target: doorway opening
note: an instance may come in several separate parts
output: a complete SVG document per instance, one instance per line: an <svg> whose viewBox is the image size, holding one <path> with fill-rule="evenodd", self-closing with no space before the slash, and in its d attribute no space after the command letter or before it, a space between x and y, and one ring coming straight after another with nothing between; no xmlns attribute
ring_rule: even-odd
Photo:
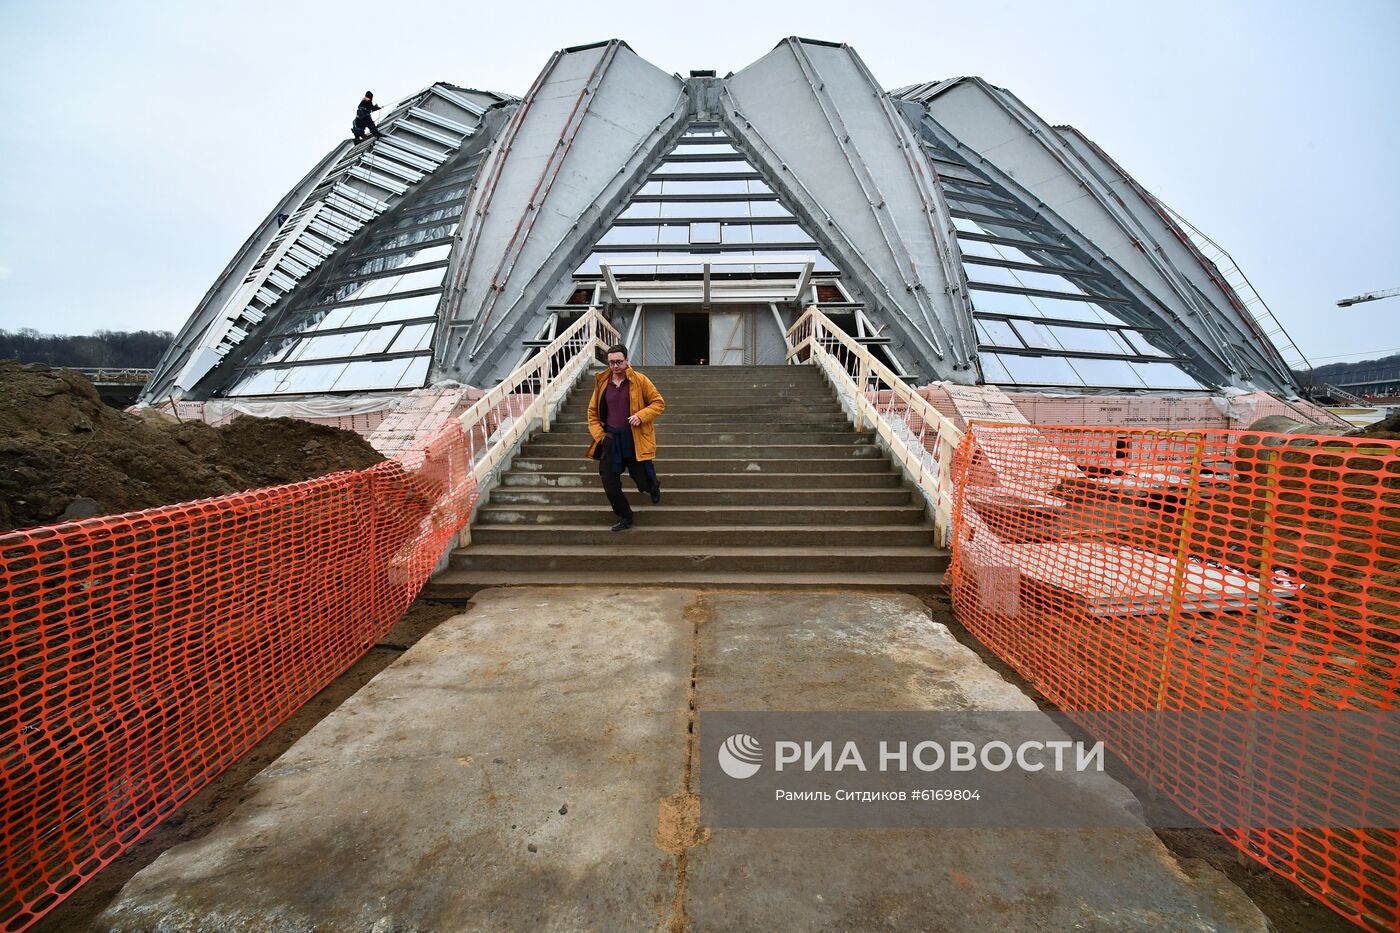
<svg viewBox="0 0 1400 933"><path fill-rule="evenodd" d="M710 344L710 328L709 315L705 313L696 313L676 312L674 316L674 361L676 365L709 365L711 361Z"/></svg>

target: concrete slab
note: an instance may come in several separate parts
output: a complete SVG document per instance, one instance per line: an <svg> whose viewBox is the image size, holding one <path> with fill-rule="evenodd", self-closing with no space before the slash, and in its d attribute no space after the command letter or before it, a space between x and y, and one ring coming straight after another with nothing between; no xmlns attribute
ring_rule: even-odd
<svg viewBox="0 0 1400 933"><path fill-rule="evenodd" d="M697 807L691 709L1034 709L1032 702L959 644L910 596L830 590L767 592L589 587L522 587L481 591L467 613L446 621L318 726L250 785L253 794L227 823L206 838L172 849L132 880L96 926L109 931L450 931L488 929L899 929L922 930L1141 929L1264 930L1264 919L1242 894L1212 870L1182 870L1149 830L1063 832L990 830L703 830L694 825ZM1104 793L1129 799L1126 791L1109 781Z"/></svg>
<svg viewBox="0 0 1400 933"><path fill-rule="evenodd" d="M113 931L453 931L477 929L649 929L670 915L676 876L673 856L654 845L659 799L677 792L684 772L692 627L682 613L690 594L680 591L619 592L591 589L482 591L466 614L448 619L308 734L250 785L253 795L225 825L203 839L169 850L130 882L96 927Z"/></svg>
<svg viewBox="0 0 1400 933"><path fill-rule="evenodd" d="M1213 868L1182 868L1149 828L1128 830L884 829L719 829L687 853L685 907L691 930L773 929L836 930L1266 930L1266 921L1249 899ZM1036 710L1036 704L962 645L911 595L861 593L713 593L701 596L696 701L697 710ZM1094 775L1107 802L1131 807L1132 794L1106 776Z"/></svg>

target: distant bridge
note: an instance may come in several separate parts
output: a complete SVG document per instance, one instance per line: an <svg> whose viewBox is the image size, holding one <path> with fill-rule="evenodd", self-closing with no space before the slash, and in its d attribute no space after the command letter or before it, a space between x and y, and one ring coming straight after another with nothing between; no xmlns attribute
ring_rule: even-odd
<svg viewBox="0 0 1400 933"><path fill-rule="evenodd" d="M96 385L100 386L109 385L119 385L123 386L132 385L143 386L155 371L151 368L80 368L74 367L75 371L80 372Z"/></svg>
<svg viewBox="0 0 1400 933"><path fill-rule="evenodd" d="M135 403L142 389L155 371L151 368L85 368L71 367L91 380L104 403L119 408L124 408Z"/></svg>

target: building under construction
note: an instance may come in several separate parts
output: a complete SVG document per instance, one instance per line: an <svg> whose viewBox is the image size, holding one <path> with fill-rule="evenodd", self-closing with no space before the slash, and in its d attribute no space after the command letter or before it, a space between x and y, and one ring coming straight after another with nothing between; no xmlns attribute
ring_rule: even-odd
<svg viewBox="0 0 1400 933"><path fill-rule="evenodd" d="M267 215L192 314L142 393L145 406L220 425L238 416L286 416L353 429L369 438L372 465L189 502L20 530L0 536L1 928L298 930L621 929L1319 929L1342 918L1378 930L1400 925L1397 621L1400 617L1400 443L1354 436L1297 392L1306 364L1225 251L1161 202L1079 130L1047 124L1009 91L966 76L887 91L848 45L791 38L739 73L666 74L616 40L557 52L522 97L439 82L386 111L381 138L338 143ZM999 797L960 772L936 789L922 765L864 786L818 750L801 753L814 785L792 785L779 746L824 747L846 713L865 710L864 741L903 713L958 713L984 749L1025 728L1067 748L1071 732L1099 739L1142 786L1131 792L1111 773L1023 770ZM591 376L618 341L665 397L656 432L661 489L627 491L637 520L613 522L589 448ZM273 747L255 779L211 788L239 804L208 832L188 824L97 913L69 898L250 751ZM268 733L350 683L315 726L279 745ZM1236 867L1238 851L1310 894L1310 907ZM308 459L321 443L287 441L252 453ZM367 684L353 668L377 651L393 655ZM1043 806L1035 820L1006 815L1026 800Z"/></svg>
<svg viewBox="0 0 1400 933"><path fill-rule="evenodd" d="M223 410L311 415L350 410L372 424L407 393L437 385L492 386L592 307L611 320L641 366L782 364L786 359L785 334L802 311L813 306L947 411L949 387L996 387L1036 422L1047 397L1137 395L1133 424L1229 426L1269 414L1327 420L1311 406L1289 406L1301 357L1226 253L1165 206L1086 135L1069 126L1051 126L1008 91L978 78L955 78L886 91L850 46L792 38L737 74L665 74L617 40L556 53L523 98L439 82L388 110L381 139L337 144L268 214L196 308L146 388L143 402L216 400ZM1100 421L1104 404L1049 405L1058 423Z"/></svg>

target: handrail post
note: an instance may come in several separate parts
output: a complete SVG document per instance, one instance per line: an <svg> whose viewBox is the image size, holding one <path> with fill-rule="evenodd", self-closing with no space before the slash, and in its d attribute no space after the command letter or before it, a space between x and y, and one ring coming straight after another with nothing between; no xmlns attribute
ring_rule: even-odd
<svg viewBox="0 0 1400 933"><path fill-rule="evenodd" d="M869 380L870 372L870 357L867 350L858 356L859 362L855 404L856 412L855 430L860 431L864 430L864 412L865 388Z"/></svg>
<svg viewBox="0 0 1400 933"><path fill-rule="evenodd" d="M541 417L542 431L547 433L550 429L550 423L548 389L547 381L549 366L549 359L547 356L541 363L538 374L540 389Z"/></svg>

